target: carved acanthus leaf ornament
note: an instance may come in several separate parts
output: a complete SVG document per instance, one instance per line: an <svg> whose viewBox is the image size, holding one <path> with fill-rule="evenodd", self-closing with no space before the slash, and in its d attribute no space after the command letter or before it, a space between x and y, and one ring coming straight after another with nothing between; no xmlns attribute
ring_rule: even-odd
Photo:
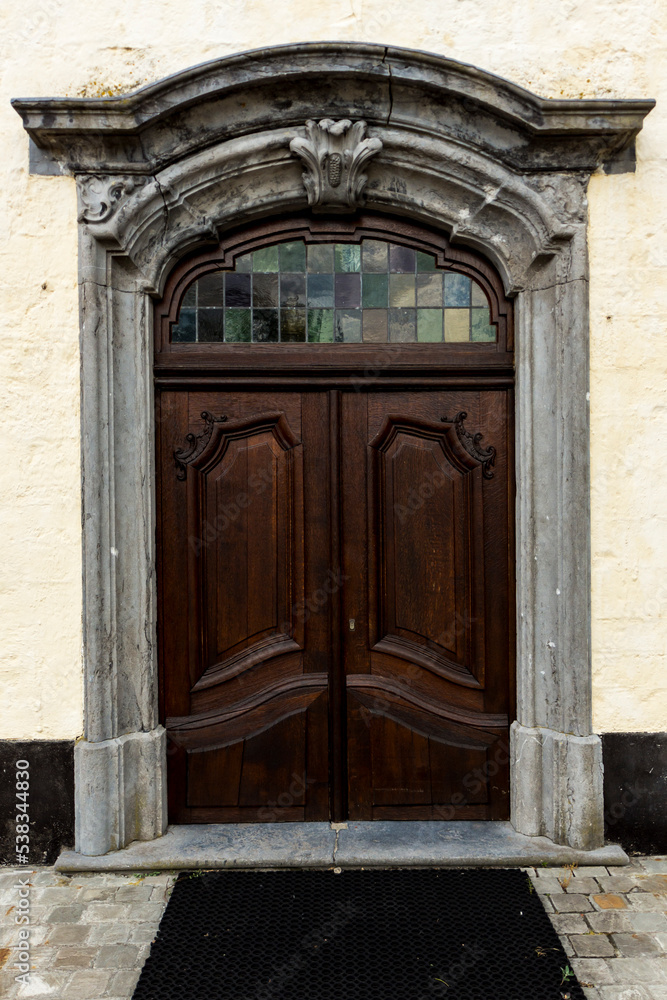
<svg viewBox="0 0 667 1000"><path fill-rule="evenodd" d="M363 204L362 195L368 177L360 171L370 158L381 150L383 145L379 138L365 138L366 122L359 121L323 119L318 123L312 120L306 122L306 137L296 137L290 143L290 150L304 162L303 179L309 203L314 212L353 212Z"/></svg>

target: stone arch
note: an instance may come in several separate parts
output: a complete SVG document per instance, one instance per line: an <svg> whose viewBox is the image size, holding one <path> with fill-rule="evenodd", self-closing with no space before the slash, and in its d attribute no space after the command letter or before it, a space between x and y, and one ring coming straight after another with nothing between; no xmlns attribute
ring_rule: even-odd
<svg viewBox="0 0 667 1000"><path fill-rule="evenodd" d="M367 207L435 225L491 258L516 302L517 398L517 710L512 749L512 821L517 831L585 850L603 844L603 818L600 740L591 732L588 411L588 307L586 241L586 184L595 168L631 169L635 137L654 102L606 100L547 101L489 73L439 56L368 44L313 43L251 52L206 63L120 98L23 100L13 102L30 136L32 170L74 174L79 196L82 379L85 733L75 748L77 851L92 856L162 835L166 827L165 737L156 710L155 605L151 298L160 294L171 265L187 251L217 239L222 230L268 216L307 208L301 163L289 149L311 120L366 122L368 136L382 144L364 167Z"/></svg>

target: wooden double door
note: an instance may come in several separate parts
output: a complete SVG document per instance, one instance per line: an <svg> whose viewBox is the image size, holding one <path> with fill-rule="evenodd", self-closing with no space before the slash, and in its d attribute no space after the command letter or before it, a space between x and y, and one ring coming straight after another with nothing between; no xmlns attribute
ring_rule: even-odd
<svg viewBox="0 0 667 1000"><path fill-rule="evenodd" d="M162 716L168 732L169 797L171 822L237 822L366 819L500 819L508 817L508 725L511 713L512 567L511 389L362 388L346 382L335 388L188 391L181 389L161 392L159 427L160 636Z"/></svg>

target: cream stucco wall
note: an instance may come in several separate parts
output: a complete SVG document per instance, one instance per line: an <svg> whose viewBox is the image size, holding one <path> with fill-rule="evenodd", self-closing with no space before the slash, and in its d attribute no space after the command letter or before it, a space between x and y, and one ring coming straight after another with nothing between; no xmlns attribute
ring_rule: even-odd
<svg viewBox="0 0 667 1000"><path fill-rule="evenodd" d="M663 443L667 444L667 160L667 61L664 57L667 6L656 0L519 0L510 5L498 0L423 0L410 3L374 0L241 0L191 1L119 0L110 6L81 0L43 0L27 8L2 0L0 15L3 61L0 67L0 274L0 356L3 459L0 465L0 535L3 541L0 569L0 738L73 738L82 730L79 408L75 192L72 179L28 176L28 141L8 100L15 96L95 96L126 91L207 59L261 46L304 40L369 40L427 50L479 65L548 97L656 97L658 102L638 140L636 174L594 177L590 187L592 347L592 435L594 724L597 731L667 730L667 682L664 667L667 638L667 495L660 474Z"/></svg>

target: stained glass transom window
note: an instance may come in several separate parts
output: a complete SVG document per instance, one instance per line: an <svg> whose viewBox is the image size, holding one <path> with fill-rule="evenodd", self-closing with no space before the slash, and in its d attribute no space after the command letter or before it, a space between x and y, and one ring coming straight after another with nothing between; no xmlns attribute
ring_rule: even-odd
<svg viewBox="0 0 667 1000"><path fill-rule="evenodd" d="M436 269L435 256L393 242L367 239L358 244L332 243L307 245L302 241L290 241L260 249L237 258L234 271L210 271L193 282L184 294L177 322L172 326L172 342L279 343L371 343L496 342L496 327L491 324L487 297L481 286L465 274Z"/></svg>

